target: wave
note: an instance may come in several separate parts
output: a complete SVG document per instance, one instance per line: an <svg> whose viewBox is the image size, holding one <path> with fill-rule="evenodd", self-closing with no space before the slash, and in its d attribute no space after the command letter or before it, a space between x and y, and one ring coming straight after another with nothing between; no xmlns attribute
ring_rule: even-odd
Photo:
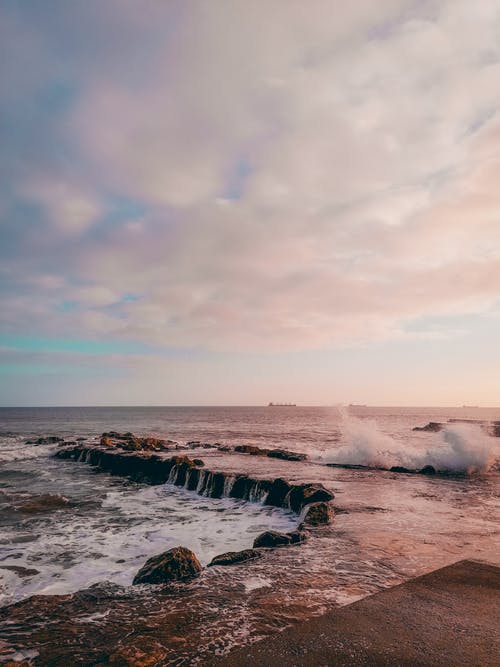
<svg viewBox="0 0 500 667"><path fill-rule="evenodd" d="M5 438L0 441L0 464L30 459L45 458L57 451L57 446L51 445L38 445L26 444L24 438L15 437L17 438Z"/></svg>
<svg viewBox="0 0 500 667"><path fill-rule="evenodd" d="M463 474L485 473L497 469L500 462L500 439L489 436L476 424L455 424L447 426L439 433L428 434L432 445L422 451L422 440L402 441L380 431L378 424L373 420L363 420L342 412L340 426L344 445L337 449L326 452L322 457L322 462L343 465L359 465L376 468L387 469L398 467L414 470L420 470L429 465L441 472Z"/></svg>

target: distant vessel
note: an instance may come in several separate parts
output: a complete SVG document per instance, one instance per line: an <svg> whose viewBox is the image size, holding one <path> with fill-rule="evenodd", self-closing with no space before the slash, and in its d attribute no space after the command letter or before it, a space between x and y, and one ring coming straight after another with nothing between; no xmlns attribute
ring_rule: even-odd
<svg viewBox="0 0 500 667"><path fill-rule="evenodd" d="M368 406L365 404L348 404L350 405L347 407L361 408L359 407L364 408Z"/></svg>
<svg viewBox="0 0 500 667"><path fill-rule="evenodd" d="M269 402L268 405L268 407L296 407L296 404L294 403L281 403Z"/></svg>

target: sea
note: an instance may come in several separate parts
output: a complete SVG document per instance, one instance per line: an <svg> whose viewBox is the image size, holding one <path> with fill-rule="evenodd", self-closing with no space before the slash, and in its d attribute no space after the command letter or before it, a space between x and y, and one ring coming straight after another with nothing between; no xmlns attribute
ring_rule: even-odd
<svg viewBox="0 0 500 667"><path fill-rule="evenodd" d="M67 595L105 581L128 589L137 570L152 556L179 544L192 549L204 566L217 554L250 548L256 536L265 530L294 531L299 518L288 510L230 498L211 499L168 483L153 487L101 472L85 463L53 458L61 444L37 445L26 442L51 435L96 444L103 432L111 430L167 438L183 446L188 442L255 445L267 448L281 448L307 454L307 461L286 461L204 449L195 450L210 468L270 478L282 477L295 482L320 482L335 494L335 522L300 546L273 550L260 560L226 568L207 568L199 579L168 599L169 614L185 613L176 630L180 642L163 664L201 664L211 650L222 654L237 644L254 641L282 628L448 564L470 558L500 565L500 437L493 437L487 424L500 420L500 408L401 408L358 406L305 407L297 406L265 406L261 407L69 407L0 409L0 607L27 600L34 595ZM126 623L117 605L90 619L82 616L81 627L103 626L112 638L113 628ZM429 464L446 474L430 476L392 472L394 465L417 470ZM440 432L413 431L431 421L445 424ZM82 661L92 659L86 653L82 634Z"/></svg>

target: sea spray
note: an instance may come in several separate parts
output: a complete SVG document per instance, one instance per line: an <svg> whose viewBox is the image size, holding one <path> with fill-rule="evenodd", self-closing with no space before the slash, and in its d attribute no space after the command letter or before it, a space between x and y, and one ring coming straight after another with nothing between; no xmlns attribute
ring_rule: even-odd
<svg viewBox="0 0 500 667"><path fill-rule="evenodd" d="M445 427L442 432L427 435L425 445L431 440L431 446L423 450L422 437L414 438L410 441L399 440L381 431L376 421L371 419L361 419L348 414L345 409L340 409L341 447L329 450L320 457L322 462L343 465L360 465L373 468L388 469L396 466L418 471L426 466L431 466L440 471L451 473L484 473L496 468L500 462L500 440L486 434L479 424L454 424Z"/></svg>

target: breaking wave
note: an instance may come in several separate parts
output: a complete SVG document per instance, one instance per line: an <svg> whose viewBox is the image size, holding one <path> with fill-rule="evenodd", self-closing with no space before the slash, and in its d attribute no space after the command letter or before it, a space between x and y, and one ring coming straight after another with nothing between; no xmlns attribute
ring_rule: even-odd
<svg viewBox="0 0 500 667"><path fill-rule="evenodd" d="M387 469L394 467L402 467L411 470L420 470L426 466L431 466L438 471L461 474L485 473L498 468L500 461L500 439L487 435L478 424L455 424L447 426L440 432L427 435L431 442L431 446L423 449L424 444L420 438L415 441L401 441L380 431L376 421L359 419L343 412L340 426L344 445L337 449L328 451L322 458L322 462L349 465L361 465L369 467Z"/></svg>

